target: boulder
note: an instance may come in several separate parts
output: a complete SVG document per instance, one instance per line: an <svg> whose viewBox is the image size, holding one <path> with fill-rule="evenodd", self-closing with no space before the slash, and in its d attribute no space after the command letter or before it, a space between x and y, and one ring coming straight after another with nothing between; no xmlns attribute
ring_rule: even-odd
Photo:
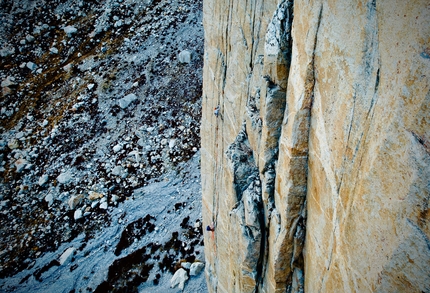
<svg viewBox="0 0 430 293"><path fill-rule="evenodd" d="M171 279L170 284L171 286L169 287L174 288L175 288L177 285L179 289L182 290L184 289L185 283L188 279L189 278L186 271L182 268L181 268L177 270Z"/></svg>
<svg viewBox="0 0 430 293"><path fill-rule="evenodd" d="M126 109L131 103L138 99L138 97L134 94L133 93L126 95L126 96L119 100L119 105L122 109Z"/></svg>
<svg viewBox="0 0 430 293"><path fill-rule="evenodd" d="M180 63L191 63L192 59L193 61L194 52L190 50L184 50L180 52L178 56L178 59Z"/></svg>
<svg viewBox="0 0 430 293"><path fill-rule="evenodd" d="M70 171L67 171L62 173L57 177L57 181L61 184L67 184L71 182L73 178L73 177Z"/></svg>
<svg viewBox="0 0 430 293"><path fill-rule="evenodd" d="M191 264L190 271L190 276L196 276L200 274L200 273L204 268L205 267L204 263L198 262L193 262L195 263Z"/></svg>
<svg viewBox="0 0 430 293"><path fill-rule="evenodd" d="M69 37L76 33L77 33L77 29L73 26L68 26L64 27L63 31L64 29L64 31Z"/></svg>

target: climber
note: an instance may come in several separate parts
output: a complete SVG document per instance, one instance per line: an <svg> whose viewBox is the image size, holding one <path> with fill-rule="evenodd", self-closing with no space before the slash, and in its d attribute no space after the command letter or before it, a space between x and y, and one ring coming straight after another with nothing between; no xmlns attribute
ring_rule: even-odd
<svg viewBox="0 0 430 293"><path fill-rule="evenodd" d="M215 235L214 230L215 232L215 226L213 221L211 224L206 227L206 231L211 232L211 238L214 243L214 250L216 251L215 243L214 239L215 241Z"/></svg>
<svg viewBox="0 0 430 293"><path fill-rule="evenodd" d="M214 232L215 230L214 223L212 222L210 226L209 224L206 228L206 231Z"/></svg>
<svg viewBox="0 0 430 293"><path fill-rule="evenodd" d="M217 118L218 117L220 108L219 105L215 108L214 109L214 114Z"/></svg>

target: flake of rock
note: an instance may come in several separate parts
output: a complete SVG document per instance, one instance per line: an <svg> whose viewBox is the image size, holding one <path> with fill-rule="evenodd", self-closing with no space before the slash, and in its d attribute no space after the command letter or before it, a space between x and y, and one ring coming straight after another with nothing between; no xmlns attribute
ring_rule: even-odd
<svg viewBox="0 0 430 293"><path fill-rule="evenodd" d="M15 53L15 49L14 47L10 45L8 45L4 46L1 50L0 48L0 56L3 57L7 57L14 54Z"/></svg>
<svg viewBox="0 0 430 293"><path fill-rule="evenodd" d="M77 33L77 29L75 27L71 26L67 26L65 27L64 27L63 31L64 29L64 31L69 37L76 33Z"/></svg>
<svg viewBox="0 0 430 293"><path fill-rule="evenodd" d="M4 96L8 95L12 93L12 90L8 87L3 87L2 90L3 97ZM11 115L10 113L10 115L6 114L9 118Z"/></svg>
<svg viewBox="0 0 430 293"><path fill-rule="evenodd" d="M56 47L53 47L49 49L50 53L54 54L58 54L59 51L58 50Z"/></svg>
<svg viewBox="0 0 430 293"><path fill-rule="evenodd" d="M103 194L92 191L90 191L88 197L88 199L92 201L95 200L100 199L98 198L103 198Z"/></svg>
<svg viewBox="0 0 430 293"><path fill-rule="evenodd" d="M41 176L38 181L38 185L41 186L45 185L48 181L49 180L49 176L46 174L45 174Z"/></svg>
<svg viewBox="0 0 430 293"><path fill-rule="evenodd" d="M111 199L113 203L114 202L117 202L120 198L120 197L114 194L113 194Z"/></svg>
<svg viewBox="0 0 430 293"><path fill-rule="evenodd" d="M176 139L171 139L169 142L169 148L173 149L175 147L176 143Z"/></svg>
<svg viewBox="0 0 430 293"><path fill-rule="evenodd" d="M32 42L35 40L35 37L29 34L26 36L26 40L31 43Z"/></svg>
<svg viewBox="0 0 430 293"><path fill-rule="evenodd" d="M99 208L102 209L107 209L108 207L108 203L106 202L104 202L100 204Z"/></svg>
<svg viewBox="0 0 430 293"><path fill-rule="evenodd" d="M0 202L0 206L3 207L8 207L10 203L10 200L3 200Z"/></svg>
<svg viewBox="0 0 430 293"><path fill-rule="evenodd" d="M72 69L73 65L70 63L66 65L63 67L64 72L65 71L68 72Z"/></svg>
<svg viewBox="0 0 430 293"><path fill-rule="evenodd" d="M33 71L37 69L38 66L34 63L30 61L31 62L27 62L26 65L27 68Z"/></svg>
<svg viewBox="0 0 430 293"><path fill-rule="evenodd" d="M62 173L57 177L57 181L61 184L66 184L72 181L73 178L71 173L68 171Z"/></svg>
<svg viewBox="0 0 430 293"><path fill-rule="evenodd" d="M1 86L2 87L11 87L15 85L16 85L14 81L15 80L14 77L8 76L7 78L2 81Z"/></svg>
<svg viewBox="0 0 430 293"><path fill-rule="evenodd" d="M135 162L139 163L141 159L141 158L138 151L133 151L129 153L128 156L130 157L134 157Z"/></svg>
<svg viewBox="0 0 430 293"><path fill-rule="evenodd" d="M27 160L20 158L22 159L19 159L14 163L16 168L16 172L18 173L22 172L29 162Z"/></svg>
<svg viewBox="0 0 430 293"><path fill-rule="evenodd" d="M198 262L193 262L195 263L191 264L190 270L190 274L191 276L195 276L199 274L200 274L200 273L203 269L205 267L204 263Z"/></svg>
<svg viewBox="0 0 430 293"><path fill-rule="evenodd" d="M170 281L171 288L175 288L178 284L178 288L181 290L183 290L185 285L185 283L188 279L188 276L186 271L182 268L181 268L177 270Z"/></svg>
<svg viewBox="0 0 430 293"><path fill-rule="evenodd" d="M111 172L112 172L113 175L120 176L123 178L126 178L128 174L128 172L121 166L117 166L113 168Z"/></svg>
<svg viewBox="0 0 430 293"><path fill-rule="evenodd" d="M182 263L181 264L182 268L186 269L190 269L191 263L189 262L184 262Z"/></svg>
<svg viewBox="0 0 430 293"><path fill-rule="evenodd" d="M75 211L74 214L74 219L76 220L80 220L78 219L82 218L83 215L82 210L79 209Z"/></svg>
<svg viewBox="0 0 430 293"><path fill-rule="evenodd" d="M60 257L59 260L60 265L63 265L71 259L73 254L75 250L75 248L73 247L68 247L70 248L66 249Z"/></svg>
<svg viewBox="0 0 430 293"><path fill-rule="evenodd" d="M193 57L193 52L189 50L183 50L183 51L179 53L178 58L179 62L182 63L190 63L192 61Z"/></svg>
<svg viewBox="0 0 430 293"><path fill-rule="evenodd" d="M93 89L95 85L92 83L87 85L88 90L89 90Z"/></svg>
<svg viewBox="0 0 430 293"><path fill-rule="evenodd" d="M114 152L117 153L122 150L122 146L119 144L118 144L114 146L113 149Z"/></svg>
<svg viewBox="0 0 430 293"><path fill-rule="evenodd" d="M142 147L144 147L146 144L144 139L142 138L140 138L137 142L138 145Z"/></svg>
<svg viewBox="0 0 430 293"><path fill-rule="evenodd" d="M163 145L163 146L167 144L167 139L162 139L161 141L161 145Z"/></svg>
<svg viewBox="0 0 430 293"><path fill-rule="evenodd" d="M127 108L132 102L138 99L138 97L134 94L132 93L125 96L125 97L119 100L119 106L123 109Z"/></svg>
<svg viewBox="0 0 430 293"><path fill-rule="evenodd" d="M48 204L48 206L51 206L53 202L53 197L52 193L48 193L45 197L44 199Z"/></svg>
<svg viewBox="0 0 430 293"><path fill-rule="evenodd" d="M24 137L25 136L25 132L21 131L19 132L15 135L16 140L17 139L20 139Z"/></svg>
<svg viewBox="0 0 430 293"><path fill-rule="evenodd" d="M91 203L91 208L93 209L100 203L97 201L93 201L95 202Z"/></svg>
<svg viewBox="0 0 430 293"><path fill-rule="evenodd" d="M8 141L8 147L13 150L13 149L17 149L19 146L19 141L16 139L14 138Z"/></svg>
<svg viewBox="0 0 430 293"><path fill-rule="evenodd" d="M72 210L76 208L79 203L80 203L83 198L83 196L81 195L74 196L76 195L73 196L72 195L68 201L69 208Z"/></svg>

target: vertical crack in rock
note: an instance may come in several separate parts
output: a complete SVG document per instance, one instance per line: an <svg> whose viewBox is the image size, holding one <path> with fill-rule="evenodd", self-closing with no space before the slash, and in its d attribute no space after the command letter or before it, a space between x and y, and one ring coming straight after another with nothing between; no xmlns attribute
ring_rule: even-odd
<svg viewBox="0 0 430 293"><path fill-rule="evenodd" d="M267 28L264 47L264 57L260 59L263 66L263 76L260 83L255 97L248 97L247 112L251 122L246 125L253 130L253 134L257 133L258 140L256 154L262 188L263 227L262 232L262 237L259 272L258 290L264 291L266 284L264 275L266 270L269 254L270 220L272 216L276 219L280 217L275 208L274 197L276 170L275 164L278 158L279 150L279 139L281 135L282 127L286 106L286 91L291 61L292 43L291 31L293 18L293 1L284 1L279 3Z"/></svg>
<svg viewBox="0 0 430 293"><path fill-rule="evenodd" d="M286 104L285 120L280 141L279 163L277 163L274 195L276 212L280 214L280 221L272 221L270 231L280 231L275 235L269 235L269 254L266 275L272 291L304 292L304 270L303 249L306 231L306 204L309 143L309 137L311 118L311 113L314 95L315 73L315 54L319 29L321 22L323 5L321 5L316 26L312 53L304 75L304 83L303 92L300 99L289 99L293 105ZM275 226L279 225L280 229Z"/></svg>
<svg viewBox="0 0 430 293"><path fill-rule="evenodd" d="M263 239L262 234L264 230L261 195L261 185L257 168L248 139L246 131L246 124L244 123L234 142L228 148L226 152L230 169L233 175L233 185L235 192L236 200L236 204L230 212L230 233L232 240L236 245L230 255L236 255L239 259L235 260L241 265L235 267L238 271L233 271L233 275L236 292L256 292L257 288L257 283L260 278L261 268L262 241Z"/></svg>

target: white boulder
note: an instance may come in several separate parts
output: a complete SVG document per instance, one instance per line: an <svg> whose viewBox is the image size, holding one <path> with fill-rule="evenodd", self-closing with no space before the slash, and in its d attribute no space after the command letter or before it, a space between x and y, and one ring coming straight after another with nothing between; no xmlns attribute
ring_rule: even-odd
<svg viewBox="0 0 430 293"><path fill-rule="evenodd" d="M182 268L181 268L177 270L173 276L170 282L171 288L175 288L178 284L178 288L181 290L183 290L185 285L185 283L188 279L189 278L186 271Z"/></svg>

